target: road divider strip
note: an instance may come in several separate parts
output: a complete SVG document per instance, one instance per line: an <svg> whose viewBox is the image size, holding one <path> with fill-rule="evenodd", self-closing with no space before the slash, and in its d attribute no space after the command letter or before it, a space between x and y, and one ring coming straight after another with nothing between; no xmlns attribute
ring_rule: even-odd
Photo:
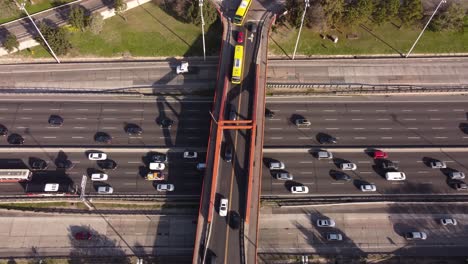
<svg viewBox="0 0 468 264"><path fill-rule="evenodd" d="M316 152L320 150L326 150L331 152L344 153L348 153L361 152L366 153L374 151L375 148L335 148L319 148L321 147L313 148L281 148L273 147L275 148L264 147L263 152L266 153L307 153ZM382 147L377 149L387 152L468 152L468 146L452 147L432 147L414 146L409 147Z"/></svg>

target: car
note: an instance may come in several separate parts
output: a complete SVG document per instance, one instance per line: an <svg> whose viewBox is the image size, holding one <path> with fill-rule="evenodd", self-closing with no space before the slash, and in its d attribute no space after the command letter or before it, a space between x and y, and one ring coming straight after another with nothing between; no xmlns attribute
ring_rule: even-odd
<svg viewBox="0 0 468 264"><path fill-rule="evenodd" d="M311 124L311 122L309 120L305 119L297 119L295 120L295 124L297 127L310 126Z"/></svg>
<svg viewBox="0 0 468 264"><path fill-rule="evenodd" d="M321 135L319 138L319 143L322 144L335 144L337 143L337 139L336 138L329 135Z"/></svg>
<svg viewBox="0 0 468 264"><path fill-rule="evenodd" d="M334 220L330 219L318 219L316 223L318 227L335 227L335 225L336 225Z"/></svg>
<svg viewBox="0 0 468 264"><path fill-rule="evenodd" d="M74 234L74 238L77 240L91 240L92 236L93 235L89 232L85 231L80 231L82 232L78 232Z"/></svg>
<svg viewBox="0 0 468 264"><path fill-rule="evenodd" d="M279 161L271 161L269 164L269 169L272 170L280 170L285 169L285 164L283 162Z"/></svg>
<svg viewBox="0 0 468 264"><path fill-rule="evenodd" d="M149 168L150 170L154 170L161 171L165 169L165 164L160 162L153 162L149 164Z"/></svg>
<svg viewBox="0 0 468 264"><path fill-rule="evenodd" d="M361 191L366 192L375 192L376 190L376 185L372 184L364 184L360 186Z"/></svg>
<svg viewBox="0 0 468 264"><path fill-rule="evenodd" d="M390 161L391 160L383 160L381 164L382 168L385 170L398 170L398 163Z"/></svg>
<svg viewBox="0 0 468 264"><path fill-rule="evenodd" d="M183 155L184 158L189 159L196 159L198 157L198 153L194 151L185 151Z"/></svg>
<svg viewBox="0 0 468 264"><path fill-rule="evenodd" d="M158 184L157 187L157 191L166 191L171 192L169 191L174 191L175 187L173 184Z"/></svg>
<svg viewBox="0 0 468 264"><path fill-rule="evenodd" d="M237 43L242 44L244 41L244 33L241 31L239 31L237 35Z"/></svg>
<svg viewBox="0 0 468 264"><path fill-rule="evenodd" d="M49 192L57 192L59 189L59 184L57 183L49 183L45 184L45 186L44 191Z"/></svg>
<svg viewBox="0 0 468 264"><path fill-rule="evenodd" d="M102 132L97 132L94 138L96 142L101 143L110 144L112 142L112 138L108 133Z"/></svg>
<svg viewBox="0 0 468 264"><path fill-rule="evenodd" d="M450 172L449 174L449 178L452 179L463 179L465 178L465 174L463 172L455 171L454 172Z"/></svg>
<svg viewBox="0 0 468 264"><path fill-rule="evenodd" d="M291 193L296 194L307 194L309 192L309 188L306 186L292 186L291 189Z"/></svg>
<svg viewBox="0 0 468 264"><path fill-rule="evenodd" d="M158 162L167 163L168 161L168 156L166 154L158 153L152 153L154 154L150 155L150 161L153 162Z"/></svg>
<svg viewBox="0 0 468 264"><path fill-rule="evenodd" d="M342 241L343 239L342 235L338 233L327 233L326 235L326 239L329 241Z"/></svg>
<svg viewBox="0 0 468 264"><path fill-rule="evenodd" d="M112 194L113 192L113 188L110 186L99 186L97 192L100 194Z"/></svg>
<svg viewBox="0 0 468 264"><path fill-rule="evenodd" d="M268 109L265 109L265 117L269 118L270 119L274 118L275 116L275 112L272 111Z"/></svg>
<svg viewBox="0 0 468 264"><path fill-rule="evenodd" d="M334 175L334 179L337 181L347 181L345 182L351 181L351 177L348 174L340 172L336 172Z"/></svg>
<svg viewBox="0 0 468 264"><path fill-rule="evenodd" d="M384 159L388 157L388 154L386 152L379 150L375 150L373 153L373 158L376 159Z"/></svg>
<svg viewBox="0 0 468 264"><path fill-rule="evenodd" d="M185 61L182 61L176 68L176 73L178 74L185 73L189 72L189 63Z"/></svg>
<svg viewBox="0 0 468 264"><path fill-rule="evenodd" d="M227 216L228 203L228 199L223 198L223 199L220 200L220 204L219 211L220 216Z"/></svg>
<svg viewBox="0 0 468 264"><path fill-rule="evenodd" d="M163 129L170 129L174 123L174 121L170 119L166 119L168 118L161 120L160 123L160 127Z"/></svg>
<svg viewBox="0 0 468 264"><path fill-rule="evenodd" d="M453 187L458 191L464 191L468 190L468 185L464 182L456 182L452 183Z"/></svg>
<svg viewBox="0 0 468 264"><path fill-rule="evenodd" d="M445 226L448 225L457 225L457 220L452 218L442 218L441 220L440 218L440 223Z"/></svg>
<svg viewBox="0 0 468 264"><path fill-rule="evenodd" d="M141 135L143 133L143 129L139 126L135 124L127 124L125 127L125 132L129 135Z"/></svg>
<svg viewBox="0 0 468 264"><path fill-rule="evenodd" d="M107 158L107 154L105 153L97 152L93 152L88 154L88 159L90 160L97 161L102 160L106 160Z"/></svg>
<svg viewBox="0 0 468 264"><path fill-rule="evenodd" d="M94 181L106 181L108 179L108 175L104 173L95 173L91 174L91 180Z"/></svg>
<svg viewBox="0 0 468 264"><path fill-rule="evenodd" d="M252 22L252 24L251 22L249 28L252 33L256 33L257 31L257 25L256 24Z"/></svg>
<svg viewBox="0 0 468 264"><path fill-rule="evenodd" d="M114 160L106 159L107 160L102 160L97 162L98 166L104 170L115 170L117 168L117 164Z"/></svg>
<svg viewBox="0 0 468 264"><path fill-rule="evenodd" d="M340 166L341 169L344 170L351 170L353 171L357 169L357 165L353 163L341 163Z"/></svg>
<svg viewBox="0 0 468 264"><path fill-rule="evenodd" d="M434 160L430 162L430 167L434 169L440 169L445 168L447 167L445 162L437 160Z"/></svg>
<svg viewBox="0 0 468 264"><path fill-rule="evenodd" d="M239 213L235 212L236 211L231 211L230 214L230 219L229 223L230 227L234 229L238 229L240 226L241 221L241 217L240 217Z"/></svg>
<svg viewBox="0 0 468 264"><path fill-rule="evenodd" d="M9 144L16 145L23 145L25 140L24 139L21 135L14 133L14 134L9 135L7 140Z"/></svg>
<svg viewBox="0 0 468 264"><path fill-rule="evenodd" d="M279 180L293 180L293 175L287 172L276 172L275 174L274 172L274 177Z"/></svg>
<svg viewBox="0 0 468 264"><path fill-rule="evenodd" d="M206 163L198 163L196 166L197 170L202 171L204 171L206 168Z"/></svg>
<svg viewBox="0 0 468 264"><path fill-rule="evenodd" d="M235 121L236 119L237 121L237 113L236 109L232 108L229 114L229 120Z"/></svg>
<svg viewBox="0 0 468 264"><path fill-rule="evenodd" d="M46 161L41 159L35 159L31 164L31 170L35 171L46 170L48 167L48 165Z"/></svg>
<svg viewBox="0 0 468 264"><path fill-rule="evenodd" d="M405 238L408 240L426 240L427 238L427 234L424 232L409 232L405 233Z"/></svg>
<svg viewBox="0 0 468 264"><path fill-rule="evenodd" d="M60 159L55 162L57 169L69 170L73 168L74 168L75 164L72 161L68 160L64 160Z"/></svg>
<svg viewBox="0 0 468 264"><path fill-rule="evenodd" d="M63 118L58 115L51 115L48 120L49 125L54 127L58 127L62 126L64 121Z"/></svg>
<svg viewBox="0 0 468 264"><path fill-rule="evenodd" d="M323 150L317 152L317 159L321 160L322 159L333 159L333 154L331 152Z"/></svg>
<svg viewBox="0 0 468 264"><path fill-rule="evenodd" d="M231 145L230 144L226 144L228 145L225 145L225 149L224 158L226 162L230 162L232 161L233 153L233 149Z"/></svg>
<svg viewBox="0 0 468 264"><path fill-rule="evenodd" d="M6 136L8 135L8 131L7 127L3 126L5 125L0 124L0 136Z"/></svg>

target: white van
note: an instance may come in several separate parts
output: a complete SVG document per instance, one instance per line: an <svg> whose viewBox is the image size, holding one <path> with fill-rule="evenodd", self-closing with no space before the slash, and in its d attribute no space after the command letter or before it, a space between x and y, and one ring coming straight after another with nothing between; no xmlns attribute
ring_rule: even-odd
<svg viewBox="0 0 468 264"><path fill-rule="evenodd" d="M196 167L197 169L198 170L202 171L206 169L206 163L198 163Z"/></svg>
<svg viewBox="0 0 468 264"><path fill-rule="evenodd" d="M405 173L401 172L387 172L385 175L386 179L392 181L396 181L405 180L406 178L406 177Z"/></svg>
<svg viewBox="0 0 468 264"><path fill-rule="evenodd" d="M49 183L45 184L45 186L44 191L49 192L57 192L59 189L59 184L55 183Z"/></svg>

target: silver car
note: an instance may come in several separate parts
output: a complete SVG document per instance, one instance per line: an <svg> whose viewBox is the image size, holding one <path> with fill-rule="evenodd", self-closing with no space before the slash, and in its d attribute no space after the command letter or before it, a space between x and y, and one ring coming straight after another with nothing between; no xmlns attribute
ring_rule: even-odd
<svg viewBox="0 0 468 264"><path fill-rule="evenodd" d="M456 219L450 218L442 218L444 219L440 219L440 223L445 226L448 225L457 225L457 223Z"/></svg>
<svg viewBox="0 0 468 264"><path fill-rule="evenodd" d="M293 175L287 172L276 172L278 173L274 173L276 174L274 175L276 179L281 180L293 180Z"/></svg>
<svg viewBox="0 0 468 264"><path fill-rule="evenodd" d="M405 238L408 240L426 240L427 238L427 234L424 232L409 232L405 234Z"/></svg>
<svg viewBox="0 0 468 264"><path fill-rule="evenodd" d="M361 191L366 192L375 192L376 190L376 185L372 184L364 184L360 186Z"/></svg>
<svg viewBox="0 0 468 264"><path fill-rule="evenodd" d="M450 179L463 179L465 178L465 174L462 172L454 171L456 172L450 172L449 175Z"/></svg>
<svg viewBox="0 0 468 264"><path fill-rule="evenodd" d="M342 241L343 239L342 235L338 233L330 233L326 234L326 239L329 241Z"/></svg>
<svg viewBox="0 0 468 264"><path fill-rule="evenodd" d="M277 161L273 161L269 163L269 169L272 170L280 170L285 169L285 164L283 162Z"/></svg>
<svg viewBox="0 0 468 264"><path fill-rule="evenodd" d="M295 124L297 127L310 126L311 124L311 122L309 120L305 119L297 119L296 121L295 119Z"/></svg>
<svg viewBox="0 0 468 264"><path fill-rule="evenodd" d="M436 160L435 161L431 161L430 164L431 168L436 169L440 169L445 168L447 167L445 162Z"/></svg>
<svg viewBox="0 0 468 264"><path fill-rule="evenodd" d="M316 224L317 224L318 227L334 227L336 225L334 220L330 219L318 219Z"/></svg>

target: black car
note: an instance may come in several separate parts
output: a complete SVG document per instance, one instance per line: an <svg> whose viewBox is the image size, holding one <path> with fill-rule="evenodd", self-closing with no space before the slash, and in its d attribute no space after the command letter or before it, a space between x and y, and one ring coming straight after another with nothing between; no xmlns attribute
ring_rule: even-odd
<svg viewBox="0 0 468 264"><path fill-rule="evenodd" d="M173 121L169 119L163 119L162 121L161 119L160 126L161 128L166 129L170 129L172 126L174 122L175 121Z"/></svg>
<svg viewBox="0 0 468 264"><path fill-rule="evenodd" d="M98 166L104 170L115 170L117 167L117 163L115 161L108 159L106 160L102 160L97 162Z"/></svg>
<svg viewBox="0 0 468 264"><path fill-rule="evenodd" d="M232 229L238 229L240 226L241 218L240 220L240 215L236 212L235 211L231 211L230 215L230 219L229 224Z"/></svg>
<svg viewBox="0 0 468 264"><path fill-rule="evenodd" d="M15 145L23 145L24 143L24 139L21 135L14 133L16 134L11 134L8 138L8 140L7 138L8 143Z"/></svg>
<svg viewBox="0 0 468 264"><path fill-rule="evenodd" d="M265 109L265 117L269 118L270 119L275 117L275 112L272 111L268 109Z"/></svg>
<svg viewBox="0 0 468 264"><path fill-rule="evenodd" d="M55 163L55 164L58 169L62 169L67 170L71 169L76 165L71 162L73 161L67 160L57 160Z"/></svg>
<svg viewBox="0 0 468 264"><path fill-rule="evenodd" d="M334 137L327 135L322 135L319 139L320 144L335 144L337 143L337 139Z"/></svg>
<svg viewBox="0 0 468 264"><path fill-rule="evenodd" d="M226 144L225 147L225 151L224 158L226 162L231 162L232 160L233 153L233 149L231 145L230 144Z"/></svg>
<svg viewBox="0 0 468 264"><path fill-rule="evenodd" d="M127 124L125 128L125 132L129 135L141 135L143 132L142 128L139 126L135 124Z"/></svg>
<svg viewBox="0 0 468 264"><path fill-rule="evenodd" d="M4 125L0 124L0 136L7 136L8 134L8 130Z"/></svg>
<svg viewBox="0 0 468 264"><path fill-rule="evenodd" d="M336 181L351 181L351 177L347 174L342 172L336 172L333 176Z"/></svg>
<svg viewBox="0 0 468 264"><path fill-rule="evenodd" d="M36 171L45 170L49 167L48 166L47 162L41 159L37 159L31 162L31 170Z"/></svg>
<svg viewBox="0 0 468 264"><path fill-rule="evenodd" d="M49 125L57 127L59 127L63 125L63 118L57 115L51 115L48 120Z"/></svg>
<svg viewBox="0 0 468 264"><path fill-rule="evenodd" d="M112 142L112 137L108 134L104 132L97 132L95 135L95 141L100 143L104 143L108 144Z"/></svg>
<svg viewBox="0 0 468 264"><path fill-rule="evenodd" d="M159 153L155 153L150 155L150 161L153 162L158 162L163 163L168 162L168 159L166 154Z"/></svg>
<svg viewBox="0 0 468 264"><path fill-rule="evenodd" d="M382 168L386 170L398 170L398 163L390 161L391 160L383 160L381 164Z"/></svg>

